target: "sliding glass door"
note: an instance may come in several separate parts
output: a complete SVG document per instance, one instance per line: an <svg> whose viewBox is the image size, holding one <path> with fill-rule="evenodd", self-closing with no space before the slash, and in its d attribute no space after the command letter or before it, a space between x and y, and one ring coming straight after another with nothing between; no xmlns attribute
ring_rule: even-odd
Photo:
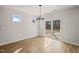
<svg viewBox="0 0 79 59"><path fill-rule="evenodd" d="M48 21L45 21L45 35L48 37L55 37L57 40L59 38L60 32L60 19L56 19L58 20L54 20L50 21L52 20Z"/></svg>
<svg viewBox="0 0 79 59"><path fill-rule="evenodd" d="M53 32L60 32L60 20L53 20Z"/></svg>

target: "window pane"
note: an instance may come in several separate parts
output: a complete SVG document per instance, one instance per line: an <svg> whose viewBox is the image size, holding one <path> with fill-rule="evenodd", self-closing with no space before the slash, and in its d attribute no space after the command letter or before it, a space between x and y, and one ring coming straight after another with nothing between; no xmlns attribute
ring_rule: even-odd
<svg viewBox="0 0 79 59"><path fill-rule="evenodd" d="M46 30L51 30L51 21L46 21Z"/></svg>
<svg viewBox="0 0 79 59"><path fill-rule="evenodd" d="M21 17L19 16L12 16L12 22L21 22Z"/></svg>

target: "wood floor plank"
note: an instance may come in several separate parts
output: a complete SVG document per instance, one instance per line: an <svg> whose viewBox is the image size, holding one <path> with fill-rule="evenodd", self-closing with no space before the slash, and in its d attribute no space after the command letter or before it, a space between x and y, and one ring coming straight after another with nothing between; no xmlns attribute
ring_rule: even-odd
<svg viewBox="0 0 79 59"><path fill-rule="evenodd" d="M64 42L58 40L55 40L53 39L51 40L52 41L52 43L49 42L49 41L47 43L45 43L45 40L47 40L46 38L48 37L34 37L35 38L25 39L26 40L18 41L18 42L10 43L10 44L2 45L2 46L0 46L0 53L12 53L15 52L16 50L20 49L19 51L18 51L19 53L79 53L79 46L75 46L76 45L68 44L68 43L64 43ZM47 47L45 47L45 44L47 44L50 43L50 45L47 46ZM22 50L20 48L22 48ZM48 39L48 40L50 40Z"/></svg>

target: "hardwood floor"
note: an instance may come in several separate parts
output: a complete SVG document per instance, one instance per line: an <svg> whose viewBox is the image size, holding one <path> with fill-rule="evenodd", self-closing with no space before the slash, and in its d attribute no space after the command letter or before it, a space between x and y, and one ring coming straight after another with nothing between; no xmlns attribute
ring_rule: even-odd
<svg viewBox="0 0 79 59"><path fill-rule="evenodd" d="M75 46L70 44L65 43L61 41L52 39L52 40L46 37L36 37L28 39L27 39L13 43L11 43L6 45L0 46L0 52L3 53L11 53L15 52L16 53L17 49L19 53L78 53L79 51L79 46Z"/></svg>

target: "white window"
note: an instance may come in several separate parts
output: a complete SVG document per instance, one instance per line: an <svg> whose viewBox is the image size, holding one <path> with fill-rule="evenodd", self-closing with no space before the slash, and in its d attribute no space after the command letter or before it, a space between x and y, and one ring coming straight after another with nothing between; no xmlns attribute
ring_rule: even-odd
<svg viewBox="0 0 79 59"><path fill-rule="evenodd" d="M21 22L21 16L16 15L12 15L12 22Z"/></svg>

